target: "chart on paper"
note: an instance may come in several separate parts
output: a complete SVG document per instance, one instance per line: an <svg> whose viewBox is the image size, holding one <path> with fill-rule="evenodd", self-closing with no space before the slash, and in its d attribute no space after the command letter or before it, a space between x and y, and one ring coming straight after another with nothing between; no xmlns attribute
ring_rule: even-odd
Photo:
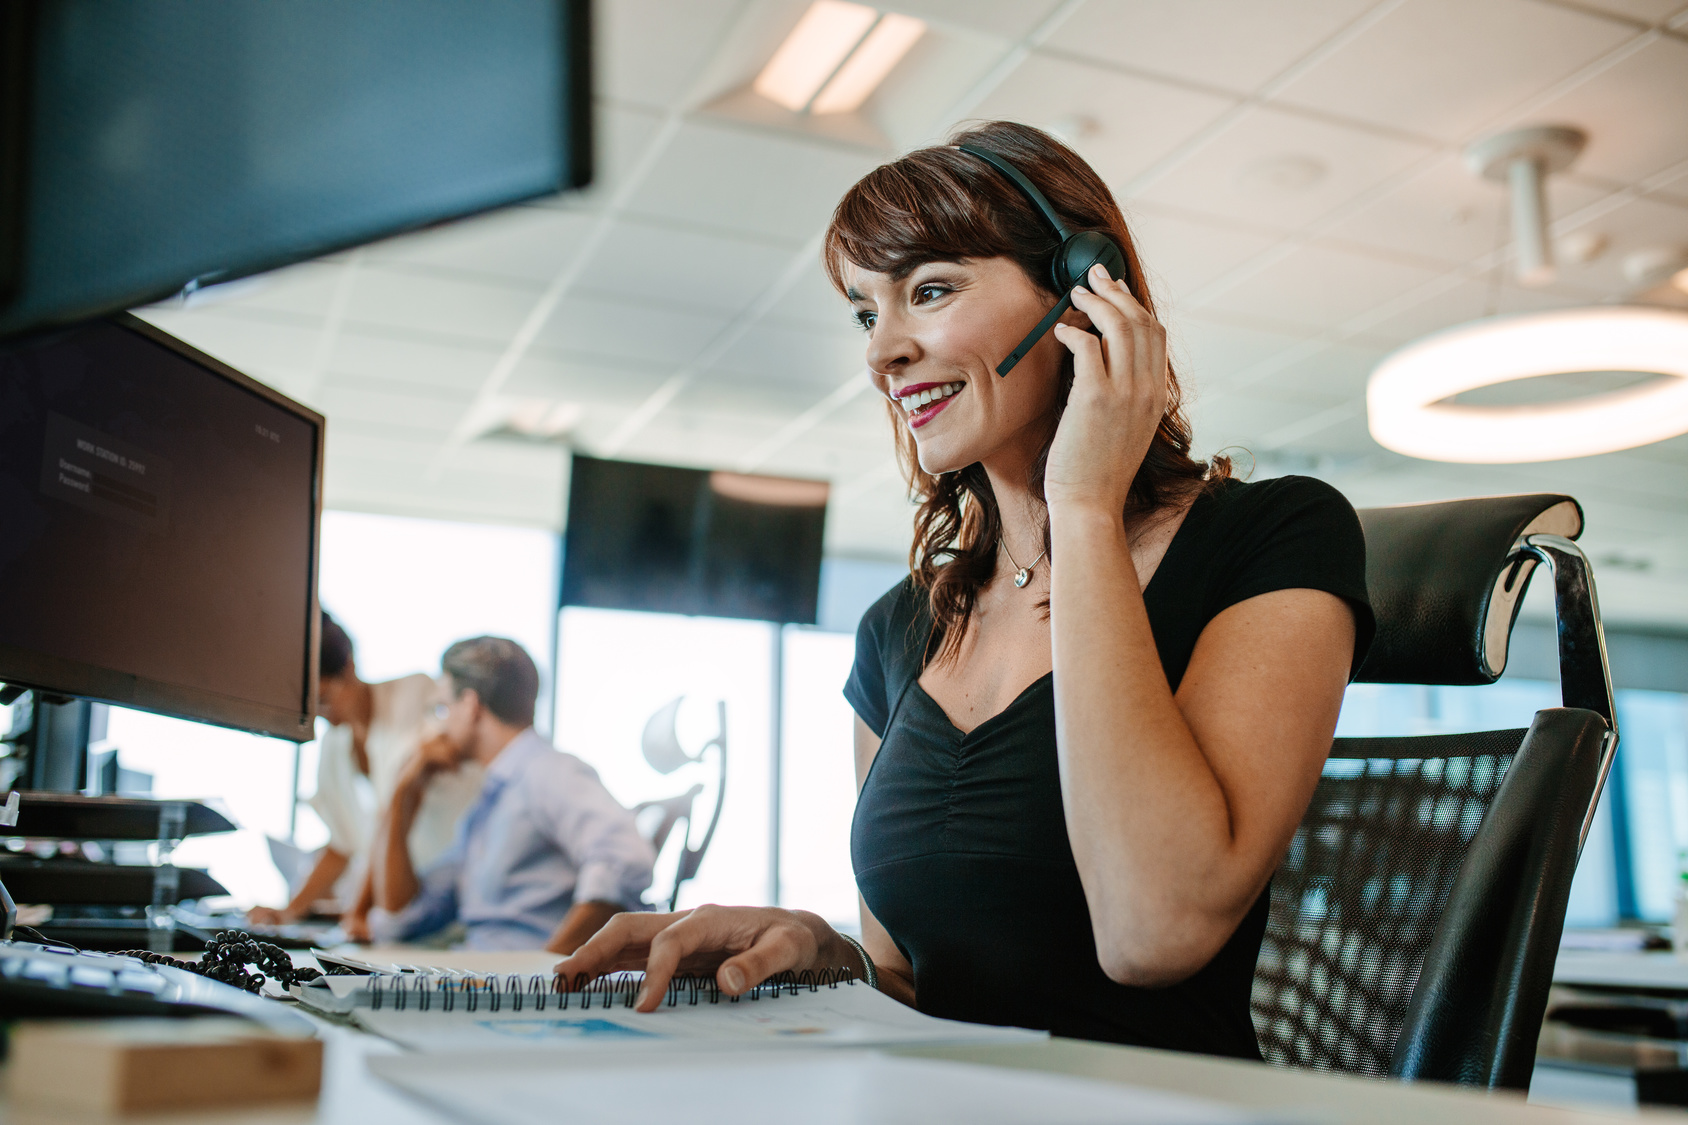
<svg viewBox="0 0 1688 1125"><path fill-rule="evenodd" d="M514 1010L507 1005L495 1013L481 1003L476 1010L357 1009L353 1018L368 1030L415 1050L444 1053L521 1048L556 1049L620 1049L677 1046L694 1049L722 1046L868 1046L1032 1040L1045 1038L1042 1032L965 1023L928 1017L863 985L849 985L731 1002L689 1004L685 999L647 1014L620 1005Z"/></svg>

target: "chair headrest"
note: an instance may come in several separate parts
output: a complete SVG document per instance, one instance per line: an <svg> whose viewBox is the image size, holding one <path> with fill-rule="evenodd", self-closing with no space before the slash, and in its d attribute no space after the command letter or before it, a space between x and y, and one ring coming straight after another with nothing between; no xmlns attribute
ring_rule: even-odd
<svg viewBox="0 0 1688 1125"><path fill-rule="evenodd" d="M1526 534L1552 533L1575 540L1583 529L1583 511L1572 497L1554 494L1528 494L1365 509L1357 511L1365 534L1368 590L1377 624L1376 636L1355 679L1361 682L1467 685L1491 684L1504 672L1511 630L1536 560L1527 556L1507 563L1511 547Z"/></svg>

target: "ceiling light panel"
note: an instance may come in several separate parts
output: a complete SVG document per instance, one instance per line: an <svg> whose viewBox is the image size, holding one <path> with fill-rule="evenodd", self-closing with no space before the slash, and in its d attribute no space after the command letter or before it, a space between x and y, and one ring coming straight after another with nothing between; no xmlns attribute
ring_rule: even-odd
<svg viewBox="0 0 1688 1125"><path fill-rule="evenodd" d="M815 0L754 82L753 89L764 97L795 112L802 112L868 33L880 16L876 9L842 0Z"/></svg>
<svg viewBox="0 0 1688 1125"><path fill-rule="evenodd" d="M1583 457L1644 445L1688 432L1688 314L1640 307L1602 306L1481 321L1436 334L1390 355L1373 373L1367 391L1368 420L1373 437L1387 448L1415 457L1458 463L1523 463ZM1466 391L1536 376L1586 371L1654 373L1676 377L1627 389L1555 403L1500 407L1459 406L1444 401Z"/></svg>
<svg viewBox="0 0 1688 1125"><path fill-rule="evenodd" d="M809 109L816 114L844 113L858 109L926 31L926 24L918 19L893 13L883 16L815 98Z"/></svg>

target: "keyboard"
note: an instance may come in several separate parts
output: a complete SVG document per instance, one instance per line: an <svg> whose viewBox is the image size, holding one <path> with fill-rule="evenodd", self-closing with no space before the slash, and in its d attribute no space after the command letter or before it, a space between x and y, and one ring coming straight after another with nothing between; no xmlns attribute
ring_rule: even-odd
<svg viewBox="0 0 1688 1125"><path fill-rule="evenodd" d="M284 1004L169 966L147 964L131 958L96 952L83 952L20 941L0 941L0 1010L9 1018L130 1015L143 1016L232 1015L247 1018L284 1034L312 1034L313 1025Z"/></svg>

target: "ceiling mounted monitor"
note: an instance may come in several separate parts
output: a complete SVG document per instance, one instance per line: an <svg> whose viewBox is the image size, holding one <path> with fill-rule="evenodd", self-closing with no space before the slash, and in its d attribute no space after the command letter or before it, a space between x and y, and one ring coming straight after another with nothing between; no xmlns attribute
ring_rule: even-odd
<svg viewBox="0 0 1688 1125"><path fill-rule="evenodd" d="M314 737L318 634L316 575L323 439L322 417L130 315L0 344L0 682L169 714L301 741Z"/></svg>
<svg viewBox="0 0 1688 1125"><path fill-rule="evenodd" d="M829 484L823 482L604 460L576 455L572 461L561 596L564 605L815 624Z"/></svg>
<svg viewBox="0 0 1688 1125"><path fill-rule="evenodd" d="M591 176L589 0L216 0L161 0L115 4L84 0L14 0L0 6L0 337L131 308L192 288L250 275L421 226L585 184Z"/></svg>

